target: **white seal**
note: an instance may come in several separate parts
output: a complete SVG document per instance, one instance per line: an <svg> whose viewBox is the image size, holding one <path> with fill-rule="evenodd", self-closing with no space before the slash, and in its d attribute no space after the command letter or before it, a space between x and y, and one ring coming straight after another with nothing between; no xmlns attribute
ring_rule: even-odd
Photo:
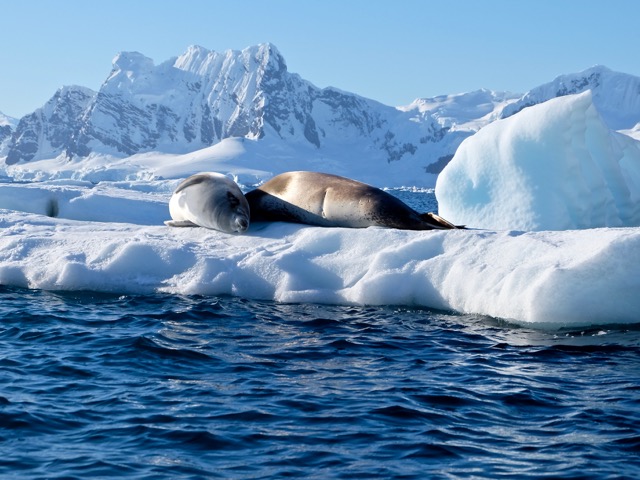
<svg viewBox="0 0 640 480"><path fill-rule="evenodd" d="M250 222L250 212L247 200L236 183L222 174L210 172L206 172L190 176L179 184L172 196L169 203L169 209L172 220L164 222L166 225L176 227L193 227L198 226L217 230L228 233L242 233L246 231Z"/></svg>

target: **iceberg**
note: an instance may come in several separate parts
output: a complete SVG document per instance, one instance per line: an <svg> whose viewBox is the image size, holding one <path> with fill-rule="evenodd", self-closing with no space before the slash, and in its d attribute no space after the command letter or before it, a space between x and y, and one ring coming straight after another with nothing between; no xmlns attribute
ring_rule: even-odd
<svg viewBox="0 0 640 480"><path fill-rule="evenodd" d="M454 223L485 229L530 231L583 229L640 225L640 142L608 128L593 105L591 91L580 94L564 96L524 109L513 116L490 124L462 143L453 158L437 179L436 190L440 214Z"/></svg>

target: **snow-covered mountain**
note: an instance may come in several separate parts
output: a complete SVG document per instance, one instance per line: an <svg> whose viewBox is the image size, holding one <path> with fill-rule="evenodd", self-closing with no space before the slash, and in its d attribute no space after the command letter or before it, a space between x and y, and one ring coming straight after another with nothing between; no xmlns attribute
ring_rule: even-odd
<svg viewBox="0 0 640 480"><path fill-rule="evenodd" d="M256 145L244 152L260 151L262 166L256 165L255 154L250 167L275 173L289 167L321 169L364 178L372 171L401 183L412 180L421 185L434 184L436 176L452 157L461 142L487 124L554 97L591 89L596 107L610 126L634 135L640 121L640 78L597 67L575 74L562 76L523 95L483 90L460 94L418 99L408 106L393 107L330 87L321 89L288 70L284 57L269 43L220 53L193 45L183 54L157 65L139 52L120 53L114 58L112 70L98 92L79 86L62 87L43 107L15 122L0 123L0 157L8 165L29 165L38 160L56 158L77 161L98 154L121 158L147 152L182 154L208 149L228 138L241 138Z"/></svg>
<svg viewBox="0 0 640 480"><path fill-rule="evenodd" d="M8 116L1 112L0 113L0 127L8 126L13 127L18 124L18 120Z"/></svg>
<svg viewBox="0 0 640 480"><path fill-rule="evenodd" d="M36 158L47 158L55 157L62 152L74 151L74 153L84 154L89 153L85 151L77 152L77 144L79 130L86 108L95 96L95 92L87 88L74 86L60 88L45 105L20 120L13 133L8 148L6 160L7 164L17 163L22 160L26 161Z"/></svg>
<svg viewBox="0 0 640 480"><path fill-rule="evenodd" d="M409 105L398 107L398 110L408 113L412 116L412 120L418 122L435 120L440 127L440 131L443 136L456 135L463 139L471 135L484 126L499 118L504 107L519 99L520 95L506 92L498 92L485 89L452 95L445 95L429 98L421 98L417 99ZM452 150L434 160L425 169L427 173L438 174L447 164L456 151ZM455 142L456 149L460 142Z"/></svg>
<svg viewBox="0 0 640 480"><path fill-rule="evenodd" d="M451 153L467 134L446 135L448 128L427 114L418 118L413 114L334 88L321 89L287 71L285 60L272 44L263 44L240 51L215 52L196 46L191 47L182 55L156 66L152 60L138 53L120 53L114 58L112 71L97 93L83 87L63 87L41 108L21 119L14 133L6 155L6 164L13 164L63 155L69 158L88 156L92 152L122 156L151 151L182 153L198 150L215 144L228 137L240 137L257 140L267 137L303 147L330 152L340 151L355 159L385 163L412 157L426 166L441 155Z"/></svg>
<svg viewBox="0 0 640 480"><path fill-rule="evenodd" d="M445 95L429 98L419 98L407 106L397 108L400 110L426 116L431 116L437 119L438 123L449 130L466 130L475 131L498 118L503 108L519 99L521 95L504 92L497 92L485 89L453 95Z"/></svg>
<svg viewBox="0 0 640 480"><path fill-rule="evenodd" d="M504 107L501 117L505 118L515 114L524 108L545 102L553 98L580 93L591 90L593 103L610 128L617 130L624 130L633 129L640 121L640 78L629 74L615 72L603 66L595 66L579 73L558 76L553 81L537 87L529 91L516 101Z"/></svg>
<svg viewBox="0 0 640 480"><path fill-rule="evenodd" d="M7 148L11 138L13 132L15 128L19 121L0 112L0 158L3 154L3 151Z"/></svg>

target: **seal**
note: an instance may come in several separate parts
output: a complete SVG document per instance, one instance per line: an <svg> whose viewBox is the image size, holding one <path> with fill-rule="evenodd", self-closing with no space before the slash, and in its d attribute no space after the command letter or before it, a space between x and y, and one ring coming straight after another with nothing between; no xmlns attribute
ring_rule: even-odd
<svg viewBox="0 0 640 480"><path fill-rule="evenodd" d="M331 174L303 171L293 171L278 175L245 195L249 203L252 221L280 221L300 223L318 226L360 228L372 226L412 230L451 229L460 228L432 213L420 214L394 196L370 185L347 178Z"/></svg>
<svg viewBox="0 0 640 480"><path fill-rule="evenodd" d="M164 222L166 225L174 227L194 227L198 226L217 230L228 233L242 233L246 231L250 222L250 212L247 200L236 183L222 174L211 172L205 172L193 175L182 181L175 190L169 202L169 209L172 220Z"/></svg>

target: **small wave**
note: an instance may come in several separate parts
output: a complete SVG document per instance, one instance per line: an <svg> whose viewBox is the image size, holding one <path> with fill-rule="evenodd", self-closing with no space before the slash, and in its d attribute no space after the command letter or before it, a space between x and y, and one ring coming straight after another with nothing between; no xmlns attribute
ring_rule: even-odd
<svg viewBox="0 0 640 480"><path fill-rule="evenodd" d="M640 426L638 330L615 331L583 340L558 338L558 333L516 328L481 319L427 310L392 307L347 307L257 302L231 297L111 296L62 295L0 288L0 440L3 446L0 477L15 480L38 478L275 478L290 476L305 478L537 478L548 474L564 478L635 478L639 470Z"/></svg>
<svg viewBox="0 0 640 480"><path fill-rule="evenodd" d="M134 357L139 353L146 354L151 354L163 358L182 359L187 360L204 361L208 361L212 360L212 357L199 351L191 349L185 349L173 348L161 345L157 340L143 336L135 339L133 343L133 347L137 352Z"/></svg>

